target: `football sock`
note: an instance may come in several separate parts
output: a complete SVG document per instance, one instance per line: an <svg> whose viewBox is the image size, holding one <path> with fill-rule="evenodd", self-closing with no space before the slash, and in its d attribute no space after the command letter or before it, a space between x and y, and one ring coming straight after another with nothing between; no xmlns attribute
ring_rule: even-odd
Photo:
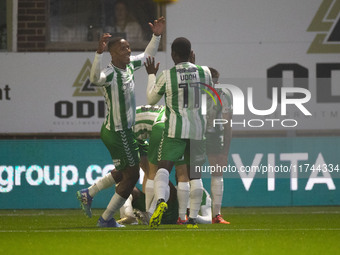
<svg viewBox="0 0 340 255"><path fill-rule="evenodd" d="M194 219L197 218L199 210L201 205L203 193L203 184L201 179L195 179L190 181L190 213L189 217Z"/></svg>
<svg viewBox="0 0 340 255"><path fill-rule="evenodd" d="M156 196L154 196L152 201L148 210L145 210L152 215L153 214L155 210L157 205L157 201ZM165 199L163 200L168 201L170 194L170 187L168 186L165 190Z"/></svg>
<svg viewBox="0 0 340 255"><path fill-rule="evenodd" d="M123 218L128 216L133 217L134 217L133 209L132 204L132 199L133 199L132 195L130 195L127 200L126 200L124 204L120 209L120 218Z"/></svg>
<svg viewBox="0 0 340 255"><path fill-rule="evenodd" d="M145 201L146 211L149 211L150 207L154 197L154 180L147 179L145 187Z"/></svg>
<svg viewBox="0 0 340 255"><path fill-rule="evenodd" d="M105 211L103 212L102 217L105 221L109 220L112 218L113 218L114 213L121 208L124 204L126 200L126 199L120 196L119 194L115 193L112 197Z"/></svg>
<svg viewBox="0 0 340 255"><path fill-rule="evenodd" d="M211 188L212 206L212 213L213 217L214 217L219 214L221 214L221 206L222 202L224 185L223 184L223 177L221 176L212 176L211 179Z"/></svg>
<svg viewBox="0 0 340 255"><path fill-rule="evenodd" d="M149 210L146 210L148 213L153 214L154 210L156 209L157 201L156 197L154 196L149 208L147 209Z"/></svg>
<svg viewBox="0 0 340 255"><path fill-rule="evenodd" d="M168 199L170 194L169 189L169 173L166 169L162 168L160 168L157 172L154 181L154 185L155 193L157 200L162 199L164 199L166 202Z"/></svg>
<svg viewBox="0 0 340 255"><path fill-rule="evenodd" d="M101 178L94 184L88 188L89 192L89 195L93 198L98 192L102 190L110 187L114 185L115 183L115 181L112 176L111 173L108 173L108 174Z"/></svg>
<svg viewBox="0 0 340 255"><path fill-rule="evenodd" d="M179 213L179 217L183 220L185 220L185 216L187 211L190 193L190 186L189 182L179 182L178 184L177 191L177 195L179 210L178 208Z"/></svg>

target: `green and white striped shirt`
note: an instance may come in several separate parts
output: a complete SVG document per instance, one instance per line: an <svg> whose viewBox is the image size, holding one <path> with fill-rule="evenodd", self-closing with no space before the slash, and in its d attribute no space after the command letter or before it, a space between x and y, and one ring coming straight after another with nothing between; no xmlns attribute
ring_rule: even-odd
<svg viewBox="0 0 340 255"><path fill-rule="evenodd" d="M107 108L106 118L105 119L104 124L107 129L117 131L129 128L132 128L135 122L135 112L136 108L135 97L135 91L134 72L142 67L147 57L155 55L159 46L160 36L153 36L144 53L130 57L130 63L127 65L125 70L116 67L111 63L105 68L101 70L101 65L103 54L96 53L92 66L90 76L91 82L99 86L103 86L105 99Z"/></svg>
<svg viewBox="0 0 340 255"><path fill-rule="evenodd" d="M214 127L213 123L214 119L223 119L223 114L228 113L232 114L233 112L233 100L231 92L228 89L224 88L223 90L219 88L220 89L216 89L217 92L221 100L222 104L222 106L219 102L216 95L212 93L214 100L210 97L207 98L207 115L206 119L207 121L207 125L206 123L207 128L206 132L211 133L219 132L223 131L223 125L216 125L216 127Z"/></svg>
<svg viewBox="0 0 340 255"><path fill-rule="evenodd" d="M212 80L209 68L205 66L199 66L188 62L184 62L179 64L168 70L163 71L157 78L155 83L151 78L149 74L148 90L150 89L153 93L147 93L149 103L155 103L155 101L159 100L161 95L165 95L166 109L165 113L166 117L165 126L165 135L172 138L191 139L200 140L204 137L206 121L201 112L201 94L204 93L202 89L206 89L205 84L212 86ZM152 81L155 85L150 85Z"/></svg>
<svg viewBox="0 0 340 255"><path fill-rule="evenodd" d="M134 127L133 125L133 130L136 136L136 139L148 139L150 136L152 129L153 125L160 113L164 108L164 106L160 106L156 105L153 106L149 105L146 105L142 106L138 106L136 109L136 121Z"/></svg>

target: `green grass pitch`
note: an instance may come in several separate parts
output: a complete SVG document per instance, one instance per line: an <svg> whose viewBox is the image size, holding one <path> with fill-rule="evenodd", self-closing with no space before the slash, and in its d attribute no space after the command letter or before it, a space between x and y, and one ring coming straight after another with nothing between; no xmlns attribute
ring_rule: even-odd
<svg viewBox="0 0 340 255"><path fill-rule="evenodd" d="M103 210L95 209L93 218L89 219L79 210L0 210L0 254L50 254L87 254L171 254L175 255L186 254L204 255L229 254L340 254L340 207L283 207L281 208L223 208L223 216L232 223L228 225L199 225L199 229L187 229L183 226L171 225L162 225L157 229L151 229L147 226L139 225L116 229L100 229L95 226L98 218Z"/></svg>

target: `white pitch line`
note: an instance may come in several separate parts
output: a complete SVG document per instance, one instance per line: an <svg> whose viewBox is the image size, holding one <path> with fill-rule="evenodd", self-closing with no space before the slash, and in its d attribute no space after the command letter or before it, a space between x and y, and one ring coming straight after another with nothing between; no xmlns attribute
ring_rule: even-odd
<svg viewBox="0 0 340 255"><path fill-rule="evenodd" d="M258 212L240 213L231 213L227 215L271 215L269 214L278 215L300 215L304 214L308 215L317 214L340 214L340 211L313 211L309 212Z"/></svg>
<svg viewBox="0 0 340 255"><path fill-rule="evenodd" d="M294 215L309 214L307 215L314 214L340 214L340 211L313 211L309 212L247 212L243 212L239 213L235 212L228 213L228 215L271 215L269 214L278 215ZM13 214L9 213L3 214L0 213L0 217L4 216L5 217L19 217L24 216L22 217L35 216L46 216L50 217L61 216L67 216L65 217L74 216L78 216L78 214L61 214L56 213L48 214L36 213L38 214L31 213L33 214L26 214L15 213ZM100 216L100 214L97 215Z"/></svg>
<svg viewBox="0 0 340 255"><path fill-rule="evenodd" d="M184 231L188 231L193 232L197 231L202 232L212 232L210 231L218 232L222 231L233 232L247 232L256 231L254 232L261 231L340 231L340 228L301 228L293 229L295 228L285 229L271 229L267 228L261 229L179 229L181 228L175 229L167 229L163 228L157 229L115 229L110 228L108 229L82 229L84 230L76 229L71 229L65 230L67 229L47 230L0 230L0 233L53 233L76 232L101 232L116 231L131 232L154 231L165 231L169 232Z"/></svg>
<svg viewBox="0 0 340 255"><path fill-rule="evenodd" d="M19 217L23 216L24 217L41 216L49 216L53 217L58 216L68 216L66 217L73 216L78 216L80 215L72 214L1 214L0 212L0 217L4 216L7 217L11 217L11 216L15 217Z"/></svg>

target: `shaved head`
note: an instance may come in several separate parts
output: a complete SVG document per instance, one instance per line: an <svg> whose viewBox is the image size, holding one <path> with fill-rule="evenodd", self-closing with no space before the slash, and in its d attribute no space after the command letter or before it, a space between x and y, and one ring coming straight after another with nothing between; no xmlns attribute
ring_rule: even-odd
<svg viewBox="0 0 340 255"><path fill-rule="evenodd" d="M172 53L176 54L180 59L184 60L188 60L190 56L191 52L191 44L189 40L187 38L183 37L179 37L174 40L171 46Z"/></svg>

